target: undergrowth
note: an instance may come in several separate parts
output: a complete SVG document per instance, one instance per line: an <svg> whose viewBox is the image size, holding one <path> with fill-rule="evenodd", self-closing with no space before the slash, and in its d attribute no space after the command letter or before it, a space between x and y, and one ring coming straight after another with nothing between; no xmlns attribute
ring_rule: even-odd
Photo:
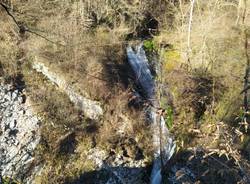
<svg viewBox="0 0 250 184"><path fill-rule="evenodd" d="M191 33L188 32L190 15L190 4L186 1L131 1L127 0L117 1L105 1L101 0L89 1L43 1L30 0L26 1L16 0L13 4L13 13L22 24L39 33L43 37L28 33L21 39L15 24L4 12L0 11L0 19L4 26L0 26L0 75L4 77L4 81L14 83L16 78L22 74L25 82L27 96L31 98L33 106L37 113L43 120L41 131L42 140L36 151L36 164L44 163L44 168L41 176L37 178L37 183L62 183L68 178L73 179L82 173L95 169L94 163L87 159L87 150L91 149L93 144L107 151L114 150L119 151L119 146L124 139L133 139L138 147L143 150L144 156L152 159L153 152L150 129L145 122L143 107L135 108L128 107L128 102L131 97L131 76L126 62L125 49L128 43L137 43L141 40L145 40L144 45L146 52L156 52L159 56L160 72L158 79L162 84L163 91L170 91L171 95L164 95L167 100L163 98L161 106L165 111L165 117L167 125L175 136L178 146L178 150L184 150L190 147L201 146L210 149L227 150L222 153L236 156L232 152L238 147L243 150L249 149L249 138L242 125L242 91L245 62L245 58L240 25L235 24L237 17L236 1L213 0L196 2L194 9ZM86 92L91 99L100 101L103 105L105 113L103 118L97 122L86 119L79 110L76 110L66 95L40 74L36 73L32 68L32 56L38 56L54 71L61 74L71 84L78 89ZM235 135L235 128L243 133L229 144L225 135ZM190 43L187 38L190 33Z"/></svg>

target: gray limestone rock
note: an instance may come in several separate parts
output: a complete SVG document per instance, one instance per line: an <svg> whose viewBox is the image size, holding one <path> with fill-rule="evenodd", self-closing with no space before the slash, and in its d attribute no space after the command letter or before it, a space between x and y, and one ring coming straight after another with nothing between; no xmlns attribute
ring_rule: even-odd
<svg viewBox="0 0 250 184"><path fill-rule="evenodd" d="M7 177L11 177L18 178L25 174L27 168L29 167L33 160L33 152L40 140L39 123L39 119L29 107L28 102L22 104L22 98L18 91L16 90L13 91L9 85L5 85L1 84L0 87L0 145L0 167L1 175ZM23 113L25 110L26 114Z"/></svg>
<svg viewBox="0 0 250 184"><path fill-rule="evenodd" d="M53 72L46 66L44 64L37 61L33 63L33 69L37 70L36 71L41 73L49 79L52 83L56 85L67 94L69 98L75 105L77 107L82 110L87 117L91 119L98 119L102 114L103 116L103 110L101 107L99 102L91 100L77 93L72 86L67 83L64 79L55 73Z"/></svg>

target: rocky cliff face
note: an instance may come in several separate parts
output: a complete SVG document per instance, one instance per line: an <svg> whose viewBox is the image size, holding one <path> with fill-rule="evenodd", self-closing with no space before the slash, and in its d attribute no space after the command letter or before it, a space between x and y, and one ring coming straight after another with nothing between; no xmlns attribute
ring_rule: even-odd
<svg viewBox="0 0 250 184"><path fill-rule="evenodd" d="M4 177L10 177L21 178L24 174L25 176L29 170L30 173L30 167L33 160L33 154L34 150L39 142L40 138L39 130L40 122L38 118L34 113L24 95L22 95L19 91L11 89L11 86L1 84L0 89L0 174Z"/></svg>

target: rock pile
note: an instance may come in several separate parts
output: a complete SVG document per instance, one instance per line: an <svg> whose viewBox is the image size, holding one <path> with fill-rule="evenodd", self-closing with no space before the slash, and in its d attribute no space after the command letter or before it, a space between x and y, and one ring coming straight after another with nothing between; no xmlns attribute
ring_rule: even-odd
<svg viewBox="0 0 250 184"><path fill-rule="evenodd" d="M108 153L103 150L97 148L93 148L88 153L88 159L92 160L95 164L97 168L91 173L84 173L75 181L71 184L85 183L98 184L118 184L141 183L148 183L147 177L148 173L146 173L146 166L147 158L141 158L138 160L126 159L122 154L118 153Z"/></svg>
<svg viewBox="0 0 250 184"><path fill-rule="evenodd" d="M30 166L33 160L33 152L39 142L40 138L39 127L40 122L37 116L33 112L31 108L25 98L21 93L16 90L13 90L10 85L5 85L1 84L0 87L0 173L3 177L22 178L22 176L26 175L29 169L30 173Z"/></svg>

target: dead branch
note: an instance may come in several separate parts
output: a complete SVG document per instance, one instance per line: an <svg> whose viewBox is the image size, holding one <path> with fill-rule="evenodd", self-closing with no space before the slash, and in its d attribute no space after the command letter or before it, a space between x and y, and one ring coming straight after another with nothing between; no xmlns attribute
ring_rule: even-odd
<svg viewBox="0 0 250 184"><path fill-rule="evenodd" d="M12 13L10 12L11 10L8 6L1 2L0 3L0 4L4 9L6 12L12 19L19 29L19 33L21 34L25 34L23 33L28 32L42 38L47 41L51 43L59 45L63 45L63 44L53 41L42 35L32 30L26 26L22 24L20 24Z"/></svg>

